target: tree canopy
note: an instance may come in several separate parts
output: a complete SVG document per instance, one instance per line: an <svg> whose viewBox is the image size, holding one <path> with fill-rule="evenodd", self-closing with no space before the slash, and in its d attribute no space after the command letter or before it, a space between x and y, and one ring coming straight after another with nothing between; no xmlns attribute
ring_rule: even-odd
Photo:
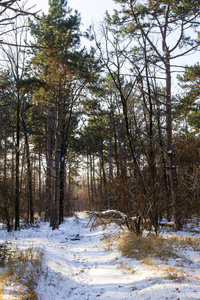
<svg viewBox="0 0 200 300"><path fill-rule="evenodd" d="M200 69L199 62L190 62L193 53L198 53L200 45L199 27L200 5L199 0L144 0L114 0L121 6L111 15L105 13L105 18L98 31L93 27L93 35L82 31L80 14L69 7L67 0L49 0L49 12L38 17L23 5L19 6L18 0L0 2L0 23L5 30L1 47L3 57L0 81L0 136L1 140L0 157L1 161L0 192L0 201L1 221L5 222L9 232L13 227L18 230L23 223L34 224L34 217L38 215L50 223L52 229L58 229L65 216L70 216L75 210L118 210L126 216L126 224L129 230L141 235L144 229L154 228L157 234L162 217L174 221L175 230L181 230L184 220L199 213L199 165L200 157L199 146L200 110ZM28 41L26 32L27 24L31 35L31 42ZM12 31L15 40L7 42ZM22 17L27 19L24 24L17 21ZM87 46L83 46L83 39L87 39ZM183 59L188 61L187 66L182 63Z"/></svg>

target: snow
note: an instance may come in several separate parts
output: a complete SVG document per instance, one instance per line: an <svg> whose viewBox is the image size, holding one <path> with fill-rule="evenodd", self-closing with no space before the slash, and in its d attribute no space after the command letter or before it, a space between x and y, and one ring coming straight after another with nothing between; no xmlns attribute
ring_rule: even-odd
<svg viewBox="0 0 200 300"><path fill-rule="evenodd" d="M170 150L166 152L169 154L172 154L172 150Z"/></svg>
<svg viewBox="0 0 200 300"><path fill-rule="evenodd" d="M200 253L191 251L191 249L185 249L184 254L188 259L181 258L171 259L166 263L155 259L153 264L149 265L143 262L122 257L114 245L112 251L106 251L102 243L102 238L106 235L110 235L117 234L120 229L116 225L112 224L105 229L101 227L91 231L87 224L89 219L79 212L79 218L73 217L68 219L65 223L61 225L59 230L52 230L47 224L41 223L40 228L35 228L23 229L18 232L8 233L1 229L0 243L7 241L12 243L22 249L33 247L43 249L44 253L44 265L43 272L38 283L37 290L39 300L91 300L95 299L126 300L133 299L137 300L158 299L192 299L200 299ZM179 232L180 235L189 235L189 232ZM172 233L166 233L166 236ZM195 237L199 237L198 233Z"/></svg>

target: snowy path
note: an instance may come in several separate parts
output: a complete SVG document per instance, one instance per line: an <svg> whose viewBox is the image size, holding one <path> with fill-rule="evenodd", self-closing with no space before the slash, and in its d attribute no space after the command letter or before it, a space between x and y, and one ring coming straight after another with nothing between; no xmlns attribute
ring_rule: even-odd
<svg viewBox="0 0 200 300"><path fill-rule="evenodd" d="M186 299L195 300L200 299L200 260L199 253L196 253L196 257L191 265L189 270L191 277L180 282L170 280L166 277L157 265L153 266L144 265L137 261L131 261L130 259L122 258L117 250L113 250L109 252L103 249L101 239L105 233L109 234L119 230L113 226L103 231L101 227L91 232L86 225L88 220L80 217L79 223L74 216L60 226L59 230L52 231L48 225L42 225L38 228L23 230L19 232L10 233L2 232L0 242L5 241L10 241L22 248L26 248L30 246L38 247L44 251L45 257L45 267L37 288L37 292L40 300L92 300L96 299L125 300L133 299L137 300L176 299Z"/></svg>
<svg viewBox="0 0 200 300"><path fill-rule="evenodd" d="M67 225L61 226L60 230L56 232L56 239L55 237L55 233L48 237L45 247L47 266L48 264L47 274L43 276L43 281L41 281L38 287L38 291L43 295L50 295L46 298L40 298L43 299L73 299L90 300L98 298L103 299L131 299L132 283L131 278L127 278L129 274L122 274L122 270L116 270L117 252L106 252L100 247L102 235L102 229L93 231L89 231L86 227L83 226L84 221L82 220L81 224L74 223L73 228L70 224L70 231L66 232Z"/></svg>

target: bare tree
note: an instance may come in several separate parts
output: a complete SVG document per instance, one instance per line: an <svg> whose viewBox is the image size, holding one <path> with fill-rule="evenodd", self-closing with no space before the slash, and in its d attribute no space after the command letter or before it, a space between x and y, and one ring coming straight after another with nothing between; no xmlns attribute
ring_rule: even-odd
<svg viewBox="0 0 200 300"><path fill-rule="evenodd" d="M20 126L22 125L23 129L25 133L25 138L26 144L29 180L30 201L31 213L31 220L33 223L33 215L32 192L32 182L30 158L28 138L24 116L25 112L23 114L23 124L21 124L21 106L24 94L22 91L22 85L21 83L24 76L26 56L23 45L25 40L27 40L27 26L28 20L21 17L32 15L36 15L28 11L31 9L25 9L27 0L19 5L19 1L15 0L11 1L0 2L0 22L2 30L0 34L3 38L0 42L2 53L3 60L2 67L8 69L12 75L13 80L12 85L16 100L17 106L15 115L16 121L16 130L15 153L16 157L15 170L15 230L19 229L20 199L20 178L19 174L20 168Z"/></svg>
<svg viewBox="0 0 200 300"><path fill-rule="evenodd" d="M165 127L166 133L166 150L162 149L167 156L169 181L170 185L170 191L173 209L173 213L176 230L182 229L180 200L178 194L178 184L174 154L172 127L172 109L173 105L172 88L172 72L178 70L176 65L172 65L172 61L191 53L197 50L199 46L198 35L200 8L199 1L195 0L182 3L182 1L146 1L143 3L137 0L131 0L129 1L118 1L122 6L122 10L112 18L108 15L108 27L114 23L118 28L118 33L120 30L132 46L132 51L138 47L140 48L141 44L138 45L138 40L142 40L151 53L147 61L144 54L140 61L137 78L137 85L142 91L142 93L147 95L153 99L155 103L160 103L165 107L166 123ZM156 66L159 71L160 78L155 78L157 81L161 79L165 81L165 93L156 94L159 97L155 97L154 93L148 84L144 89L141 85L142 80L147 77L146 70L147 63L151 68ZM114 64L111 65L110 56L116 55L116 62L121 57L120 63L124 62L123 59L123 53L129 53L124 55L129 62L131 62L127 55L131 56L131 51L127 52L124 50L115 48L108 59L103 63L112 70ZM196 35L196 39L191 39L191 31ZM126 99L123 99L124 105L124 111L126 111ZM117 36L115 36L114 42L116 42ZM164 72L165 78L161 77ZM122 19L119 15L122 14ZM141 63L143 60L143 66ZM116 69L119 70L115 65Z"/></svg>

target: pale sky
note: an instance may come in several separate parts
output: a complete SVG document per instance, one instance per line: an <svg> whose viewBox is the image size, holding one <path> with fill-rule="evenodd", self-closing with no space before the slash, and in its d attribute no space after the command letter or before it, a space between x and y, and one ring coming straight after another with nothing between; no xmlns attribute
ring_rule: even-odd
<svg viewBox="0 0 200 300"><path fill-rule="evenodd" d="M116 8L116 5L113 0L68 0L68 5L75 10L79 10L78 11L81 15L81 19L84 26L88 27L92 22L97 23L98 23L103 20L104 15L106 10L108 10L111 14L114 8ZM37 10L41 10L47 13L48 11L48 0L28 0L27 3L27 7L34 6L32 5L36 4L34 10L39 11Z"/></svg>

